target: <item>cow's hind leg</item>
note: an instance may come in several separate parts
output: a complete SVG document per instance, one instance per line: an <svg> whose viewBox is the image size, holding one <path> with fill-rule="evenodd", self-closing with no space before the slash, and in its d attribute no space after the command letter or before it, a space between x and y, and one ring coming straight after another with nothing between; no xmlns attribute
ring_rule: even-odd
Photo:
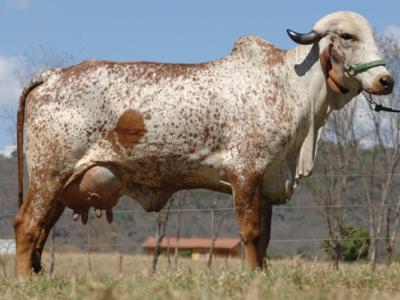
<svg viewBox="0 0 400 300"><path fill-rule="evenodd" d="M32 257L33 270L37 273L40 272L42 267L41 262L42 255L45 244L51 230L62 214L64 212L65 206L61 201L54 201L54 207L52 207L44 227L41 232Z"/></svg>
<svg viewBox="0 0 400 300"><path fill-rule="evenodd" d="M32 271L36 272L40 272L40 259L44 244L51 227L52 227L62 212L62 207L57 199L56 195L60 187L59 180L54 179L52 180L41 180L40 185L31 183L26 197L13 222L14 226L16 242L16 272L18 277L24 277L32 275Z"/></svg>

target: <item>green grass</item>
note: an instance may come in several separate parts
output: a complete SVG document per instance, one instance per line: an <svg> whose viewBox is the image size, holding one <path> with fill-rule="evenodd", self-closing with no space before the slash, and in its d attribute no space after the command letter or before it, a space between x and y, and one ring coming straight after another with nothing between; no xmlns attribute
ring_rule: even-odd
<svg viewBox="0 0 400 300"><path fill-rule="evenodd" d="M162 299L324 299L400 299L400 264L396 263L389 267L379 266L374 273L370 272L369 266L363 263L351 264L342 264L340 271L332 271L330 263L320 262L305 262L299 259L269 261L268 272L250 271L243 271L238 259L216 259L211 271L207 270L205 259L195 262L188 259L181 259L178 271L168 267L166 258L162 256L157 274L150 273L151 258L140 256L125 256L121 274L118 269L118 256L110 254L96 254L91 257L93 269L91 273L87 273L87 256L83 254L59 254L56 258L56 271L54 276L44 275L36 276L28 280L18 281L12 276L0 277L0 299Z"/></svg>

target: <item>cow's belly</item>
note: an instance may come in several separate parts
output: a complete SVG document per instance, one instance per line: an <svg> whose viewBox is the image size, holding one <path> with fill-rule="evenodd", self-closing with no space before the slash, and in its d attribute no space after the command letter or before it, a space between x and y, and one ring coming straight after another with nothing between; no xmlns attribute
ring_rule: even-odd
<svg viewBox="0 0 400 300"><path fill-rule="evenodd" d="M217 188L221 185L221 181L226 181L226 173L224 163L226 151L212 152L208 150L201 150L191 154L184 153L178 157L174 154L163 156L156 159L147 158L137 161L134 160L129 163L129 168L125 169L126 175L130 181L139 182L151 186L171 186L192 188L199 187L212 189Z"/></svg>
<svg viewBox="0 0 400 300"><path fill-rule="evenodd" d="M99 163L88 168L82 171L71 180L63 190L60 197L66 206L79 213L86 211L92 207L103 210L110 211L117 203L119 198L123 195L129 196L138 202L147 211L160 210L171 196L175 192L182 189L195 188L206 188L212 190L229 193L230 188L226 181L226 172L220 168L195 161L181 159L180 161L166 161L162 162L148 159L143 161L130 161L107 163Z"/></svg>
<svg viewBox="0 0 400 300"><path fill-rule="evenodd" d="M150 187L143 184L131 181L125 176L126 172L119 167L113 165L108 164L104 165L96 165L88 169L64 188L60 196L63 203L77 213L81 214L86 212L92 207L96 209L105 210L109 212L115 206L122 195L130 196L139 202L145 210L149 211L161 209L173 192L173 189L164 188Z"/></svg>

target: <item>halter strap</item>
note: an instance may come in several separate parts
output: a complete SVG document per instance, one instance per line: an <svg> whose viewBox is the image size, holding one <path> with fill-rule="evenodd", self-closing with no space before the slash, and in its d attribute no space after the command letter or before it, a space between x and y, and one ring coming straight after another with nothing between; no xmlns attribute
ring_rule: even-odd
<svg viewBox="0 0 400 300"><path fill-rule="evenodd" d="M385 66L385 64L384 60L377 60L367 63L363 63L357 64L350 66L345 66L345 71L349 73L352 76L354 76L365 71L366 71L371 68L379 66ZM377 112L383 111L388 112L396 113L400 113L400 110L395 109L388 107L382 106L384 105L379 104L373 100L371 94L369 94L364 91L362 93L367 102L370 109Z"/></svg>
<svg viewBox="0 0 400 300"><path fill-rule="evenodd" d="M366 71L371 68L379 66L385 66L385 64L384 60L380 59L381 60L375 60L367 63L363 63L357 64L350 66L346 66L345 71L349 72L350 75L356 75L365 71Z"/></svg>

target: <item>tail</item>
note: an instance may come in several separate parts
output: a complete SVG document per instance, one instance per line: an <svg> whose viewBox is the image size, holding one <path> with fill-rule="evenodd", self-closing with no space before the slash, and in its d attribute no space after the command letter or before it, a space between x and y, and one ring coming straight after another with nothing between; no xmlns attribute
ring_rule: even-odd
<svg viewBox="0 0 400 300"><path fill-rule="evenodd" d="M31 81L25 86L20 97L19 102L17 117L17 152L18 174L18 199L19 207L21 207L23 202L23 140L23 132L25 117L25 106L27 97L30 92L37 87L46 81L50 76L53 72L53 70L48 70L33 77Z"/></svg>

